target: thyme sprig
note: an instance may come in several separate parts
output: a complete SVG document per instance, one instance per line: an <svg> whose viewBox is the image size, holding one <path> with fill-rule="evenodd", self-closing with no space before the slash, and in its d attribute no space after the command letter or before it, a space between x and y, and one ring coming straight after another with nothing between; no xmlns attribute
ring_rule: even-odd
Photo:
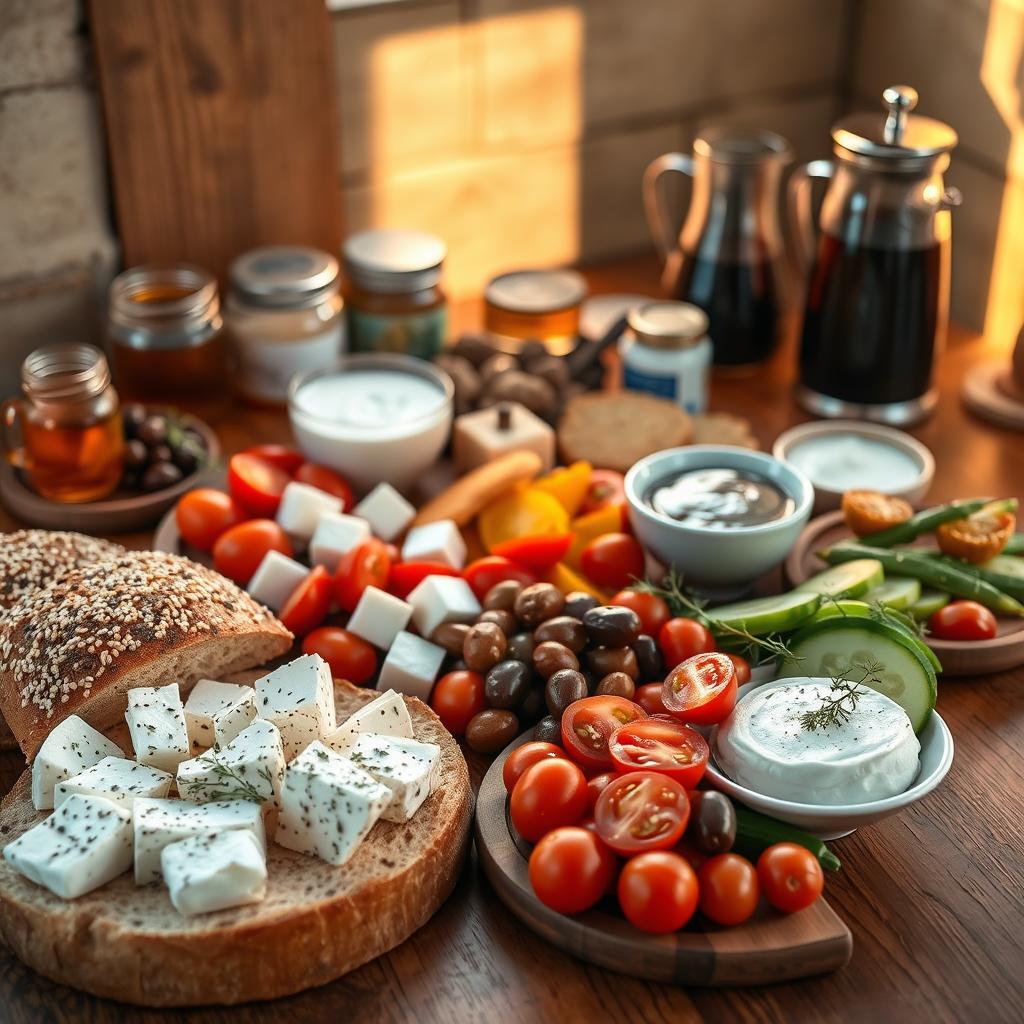
<svg viewBox="0 0 1024 1024"><path fill-rule="evenodd" d="M860 698L868 691L865 687L876 690L880 684L879 674L884 667L873 658L863 662L858 662L841 670L831 681L830 690L818 708L804 713L799 718L801 729L811 732L840 726L848 722L857 708ZM859 678L850 678L859 671Z"/></svg>
<svg viewBox="0 0 1024 1024"><path fill-rule="evenodd" d="M204 767L208 767L214 776L214 780L205 779L189 780L185 784L188 796L201 797L206 801L215 801L239 799L259 803L263 803L268 797L237 769L225 764L217 758L215 753L209 753L199 758ZM273 776L269 767L264 766L256 773L268 784L270 793L273 794Z"/></svg>

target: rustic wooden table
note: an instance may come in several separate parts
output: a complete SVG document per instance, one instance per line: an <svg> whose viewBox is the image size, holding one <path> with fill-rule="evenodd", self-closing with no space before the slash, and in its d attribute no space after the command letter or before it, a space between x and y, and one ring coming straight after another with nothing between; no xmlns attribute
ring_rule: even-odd
<svg viewBox="0 0 1024 1024"><path fill-rule="evenodd" d="M741 990L685 990L636 980L583 965L532 935L496 900L472 857L461 882L437 915L405 944L332 985L273 1003L187 1012L130 1010L47 982L0 953L0 1019L26 1024L50 1020L255 1022L322 1020L459 1024L520 1020L584 1022L622 1017L631 1021L844 1021L1018 1022L1024 1019L1024 669L996 676L942 682L938 704L956 742L956 759L942 788L908 811L837 842L844 870L828 880L827 898L854 933L853 961L841 972L792 984ZM967 367L985 352L982 340L956 329L941 370L942 401L934 418L913 432L933 450L938 466L931 499L991 493L1024 495L1024 438L972 418L961 406L957 389ZM805 418L790 398L794 362L789 348L751 377L715 379L711 407L749 417L764 448L783 429ZM215 423L228 452L253 443L288 439L286 419L273 413L238 410ZM652 264L640 261L590 272L594 292L654 292L657 278ZM5 793L24 766L19 755L0 753L0 785ZM472 325L480 310L470 306L456 312L458 325ZM133 547L148 546L148 533L115 538ZM469 761L477 782L486 764L473 755ZM0 509L0 530L16 529L16 523Z"/></svg>

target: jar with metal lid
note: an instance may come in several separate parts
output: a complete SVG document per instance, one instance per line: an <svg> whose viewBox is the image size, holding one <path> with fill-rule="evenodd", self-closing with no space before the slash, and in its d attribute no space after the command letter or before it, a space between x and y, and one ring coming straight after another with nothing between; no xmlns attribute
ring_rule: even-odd
<svg viewBox="0 0 1024 1024"><path fill-rule="evenodd" d="M494 343L502 350L512 353L519 351L523 341L535 339L543 342L552 354L564 355L575 347L579 326L580 307L587 295L587 286L582 276L571 270L545 270L525 269L506 273L493 278L485 289L485 327Z"/></svg>
<svg viewBox="0 0 1024 1024"><path fill-rule="evenodd" d="M444 346L447 330L447 300L440 286L442 267L446 252L444 241L426 232L400 229L375 229L352 235L343 246L343 259L346 276L345 311L349 348L355 352L385 352L405 354L430 359Z"/></svg>
<svg viewBox="0 0 1024 1024"><path fill-rule="evenodd" d="M134 401L169 402L190 407L220 404L227 389L226 348L217 282L209 272L195 265L142 265L119 274L111 284L108 317L108 335L115 379L123 396Z"/></svg>
<svg viewBox="0 0 1024 1024"><path fill-rule="evenodd" d="M332 255L314 248L294 246L277 246L254 249L238 257L230 267L230 286L225 313L236 362L235 384L245 400L279 406L286 404L288 384L293 375L333 365L344 350L344 330L338 261Z"/></svg>
<svg viewBox="0 0 1024 1024"><path fill-rule="evenodd" d="M713 353L712 343L707 334L709 320L707 314L696 305L674 301L657 301L635 308L628 314L629 332L620 339L619 348L623 369L623 384L627 389L645 392L674 401L688 413L699 414L707 408L708 375Z"/></svg>

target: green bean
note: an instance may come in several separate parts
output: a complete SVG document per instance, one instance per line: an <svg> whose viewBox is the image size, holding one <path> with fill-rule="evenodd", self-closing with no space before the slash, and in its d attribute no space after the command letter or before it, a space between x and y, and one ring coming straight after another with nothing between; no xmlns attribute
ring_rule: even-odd
<svg viewBox="0 0 1024 1024"><path fill-rule="evenodd" d="M1010 555L1024 555L1024 533L1020 532L1015 532L1010 538L1003 550L1001 554Z"/></svg>
<svg viewBox="0 0 1024 1024"><path fill-rule="evenodd" d="M939 526L947 522L964 518L979 511L989 503L992 499L983 498L979 499L961 499L923 510L904 522L862 538L872 546L888 548L898 544L906 543L925 533L933 531Z"/></svg>

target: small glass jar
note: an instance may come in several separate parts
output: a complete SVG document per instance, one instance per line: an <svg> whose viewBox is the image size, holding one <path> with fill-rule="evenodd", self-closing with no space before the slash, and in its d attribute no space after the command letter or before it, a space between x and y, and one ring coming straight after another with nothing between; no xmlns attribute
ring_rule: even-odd
<svg viewBox="0 0 1024 1024"><path fill-rule="evenodd" d="M100 499L112 493L121 478L124 442L119 400L105 355L96 347L83 344L57 344L38 349L27 357L20 370L24 399L9 399L3 406L4 442L10 462L24 470L31 486L43 497L60 502L75 503Z"/></svg>
<svg viewBox="0 0 1024 1024"><path fill-rule="evenodd" d="M345 349L338 262L332 255L311 247L277 246L254 249L237 258L230 267L231 288L224 311L236 361L235 383L243 398L254 403L281 406L286 405L289 380L296 374L333 365Z"/></svg>
<svg viewBox="0 0 1024 1024"><path fill-rule="evenodd" d="M520 270L503 274L491 280L485 290L485 327L495 344L502 350L513 353L518 351L524 341L534 339L542 341L553 355L563 355L573 350L578 336L580 309L587 294L587 283L577 272L565 270Z"/></svg>
<svg viewBox="0 0 1024 1024"><path fill-rule="evenodd" d="M447 248L442 240L428 233L397 229L378 229L353 235L344 243L343 256L346 275L345 306L349 347L354 352L398 353L430 359L442 349L446 338L448 321L447 299L440 286L442 267Z"/></svg>
<svg viewBox="0 0 1024 1024"><path fill-rule="evenodd" d="M227 388L226 346L217 283L210 273L199 267L183 264L163 266L139 266L119 274L111 284L108 320L108 334L115 378L124 398L144 402L167 402L198 408L221 404Z"/></svg>
<svg viewBox="0 0 1024 1024"><path fill-rule="evenodd" d="M712 356L712 341L707 337L708 318L705 312L692 304L674 301L657 301L635 308L628 315L629 332L620 339L619 348L623 370L623 384L627 389L644 392L675 401L688 413L697 414L706 411L708 395L708 377Z"/></svg>

